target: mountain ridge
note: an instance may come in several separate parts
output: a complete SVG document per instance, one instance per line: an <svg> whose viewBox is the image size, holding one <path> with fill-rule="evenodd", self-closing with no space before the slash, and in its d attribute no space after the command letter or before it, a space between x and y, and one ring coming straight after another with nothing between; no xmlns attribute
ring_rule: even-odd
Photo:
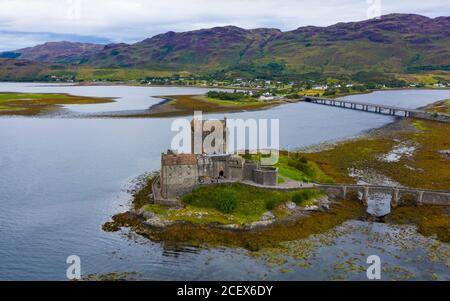
<svg viewBox="0 0 450 301"><path fill-rule="evenodd" d="M78 67L109 68L136 68L158 70L185 71L196 73L209 73L220 72L234 75L274 77L289 74L326 73L387 72L391 73L418 72L425 70L450 70L450 18L445 16L433 18L412 14L389 14L380 18L354 22L341 22L327 27L311 26L304 26L288 31L271 28L244 29L233 25L182 32L169 31L132 44L119 43L105 45L62 42L54 42L0 54L0 58L22 59L39 63L69 65Z"/></svg>

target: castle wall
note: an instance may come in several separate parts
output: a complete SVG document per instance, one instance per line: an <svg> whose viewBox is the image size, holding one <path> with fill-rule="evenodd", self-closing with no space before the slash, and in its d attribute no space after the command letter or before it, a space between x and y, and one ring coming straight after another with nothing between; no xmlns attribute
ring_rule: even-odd
<svg viewBox="0 0 450 301"><path fill-rule="evenodd" d="M161 173L160 177L161 187L161 195L165 198L171 199L172 198L176 198L190 191L198 182L198 174L197 159L194 155L188 154L174 154L171 153L167 154L163 154L161 160Z"/></svg>
<svg viewBox="0 0 450 301"><path fill-rule="evenodd" d="M161 193L164 198L176 198L188 192L197 184L198 180L198 171L196 165L177 165L175 166L163 166L161 172Z"/></svg>
<svg viewBox="0 0 450 301"><path fill-rule="evenodd" d="M228 178L231 179L242 180L243 178L243 169L244 168L240 167L229 166L228 171Z"/></svg>
<svg viewBox="0 0 450 301"><path fill-rule="evenodd" d="M213 169L212 167L213 163L211 159L209 157L199 156L198 161L198 176L202 178L214 178Z"/></svg>
<svg viewBox="0 0 450 301"><path fill-rule="evenodd" d="M254 170L254 182L261 185L270 186L275 186L277 185L278 175L278 171L276 168L266 167L261 167Z"/></svg>
<svg viewBox="0 0 450 301"><path fill-rule="evenodd" d="M219 178L220 174L222 173L224 178L228 177L227 171L226 161L219 160L215 160L213 164L213 170L214 178Z"/></svg>
<svg viewBox="0 0 450 301"><path fill-rule="evenodd" d="M253 181L254 179L254 171L257 167L257 163L249 161L247 161L244 163L243 170L243 179L249 181Z"/></svg>

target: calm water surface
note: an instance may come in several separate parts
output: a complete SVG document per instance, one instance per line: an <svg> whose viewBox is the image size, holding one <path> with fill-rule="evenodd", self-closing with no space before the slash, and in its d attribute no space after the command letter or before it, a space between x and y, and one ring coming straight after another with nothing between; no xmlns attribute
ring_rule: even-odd
<svg viewBox="0 0 450 301"><path fill-rule="evenodd" d="M340 251L369 252L379 247L366 243L379 233L397 233L402 230L390 226L351 221L345 226L352 227L358 226L358 230L341 236L335 244L317 247L313 261L317 266L310 268L289 268L287 273L269 266L263 259L250 256L245 250L222 248L203 250L189 247L177 248L139 238L131 240L124 235L128 232L104 233L100 226L114 214L126 210L130 197L126 191L133 179L142 174L159 168L160 154L170 147L170 141L173 134L170 130L171 119L98 119L2 117L0 124L0 280L30 280L65 279L66 257L73 254L81 257L83 274L111 272L141 272L143 278L159 280L208 279L248 280L253 279L329 279L336 274L334 267ZM382 126L393 121L392 117L305 103L285 105L265 111L226 114L231 118L279 118L281 130L280 141L283 147L292 149L356 136L367 130ZM205 93L204 89L190 88L130 87L124 86L102 87L87 87L16 83L0 83L0 91L19 92L68 93L75 95L118 98L116 104L72 105L66 108L80 113L95 113L145 109L160 101L157 95L194 94ZM450 98L450 91L416 90L412 91L390 91L347 97L355 100L418 107L442 99ZM393 246L390 263L404 266L413 271L420 271L425 263L398 259L394 256L405 255L406 251ZM430 262L426 265L441 278L448 279L448 271ZM409 254L413 258L426 254L428 242ZM431 273L414 273L419 279L430 277ZM352 274L349 278L364 279L365 273ZM351 243L355 240L363 241L359 246ZM221 118L224 114L214 114L213 117ZM378 226L377 231L364 231ZM361 257L360 265L365 265L365 259ZM411 236L426 240L417 234Z"/></svg>

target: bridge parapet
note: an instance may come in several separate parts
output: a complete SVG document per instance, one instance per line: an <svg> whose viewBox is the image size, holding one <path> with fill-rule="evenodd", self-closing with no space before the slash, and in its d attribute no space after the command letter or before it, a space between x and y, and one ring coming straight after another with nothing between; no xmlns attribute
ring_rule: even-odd
<svg viewBox="0 0 450 301"><path fill-rule="evenodd" d="M404 204L410 204L411 202L418 205L426 204L435 205L450 205L450 191L442 190L432 190L397 187L373 185L338 184L315 184L315 187L322 190L328 194L343 198L347 197L349 192L353 192L358 194L363 202L367 204L371 194L378 193L386 194L392 196L391 200L391 204L393 207Z"/></svg>

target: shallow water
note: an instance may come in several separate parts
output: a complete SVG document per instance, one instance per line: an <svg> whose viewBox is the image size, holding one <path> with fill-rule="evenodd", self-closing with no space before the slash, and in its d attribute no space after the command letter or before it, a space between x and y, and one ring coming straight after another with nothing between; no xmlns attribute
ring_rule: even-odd
<svg viewBox="0 0 450 301"><path fill-rule="evenodd" d="M226 279L231 280L264 279L329 279L334 275L329 271L325 272L320 268L307 271L297 269L284 273L272 270L264 262L249 255L246 251L223 248L203 250L188 247L180 249L138 238L132 241L120 233L104 233L100 226L118 212L125 211L130 197L125 191L132 180L141 174L159 168L160 154L168 148L173 134L170 130L171 119L92 119L1 117L0 125L0 279L25 279L30 280L65 279L67 255L80 255L83 274L119 271L140 271L146 279ZM285 105L264 111L227 114L227 117L252 118L279 118L281 131L280 142L283 147L292 149L356 136L367 130L382 126L393 121L391 117L306 103ZM145 109L159 101L155 96L160 95L201 93L206 90L191 88L123 87L85 87L14 83L0 83L0 91L70 93L76 95L106 97L121 97L117 103L66 107L77 112L96 112ZM450 91L413 91L421 101L414 101L414 106L422 106L440 99L450 98ZM342 242L332 246L324 246L319 253L325 266L336 264L335 249L356 248ZM388 104L394 98L397 105L411 105L414 94L403 95L395 91L387 91L377 96L377 100L384 98ZM362 243L357 250L371 250L369 245ZM225 114L213 114L219 118ZM366 95L368 102L373 96ZM409 265L405 260L401 265ZM403 253L397 250L399 257Z"/></svg>

